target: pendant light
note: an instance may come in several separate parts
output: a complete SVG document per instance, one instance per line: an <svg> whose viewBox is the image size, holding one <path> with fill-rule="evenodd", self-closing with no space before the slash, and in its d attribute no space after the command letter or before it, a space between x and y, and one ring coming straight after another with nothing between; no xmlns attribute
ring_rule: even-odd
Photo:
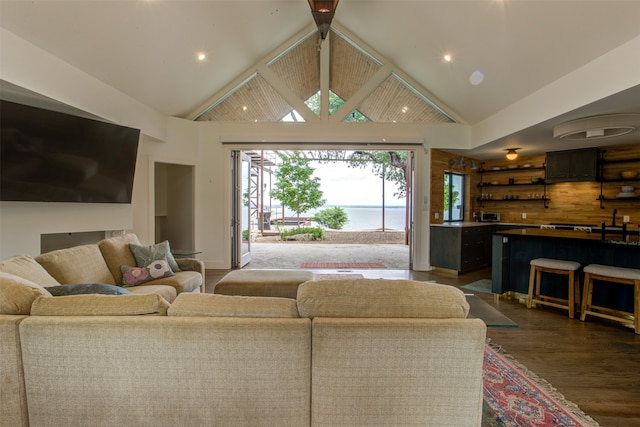
<svg viewBox="0 0 640 427"><path fill-rule="evenodd" d="M311 9L312 15L320 33L321 39L324 40L329 32L331 22L334 16L339 0L308 0Z"/></svg>

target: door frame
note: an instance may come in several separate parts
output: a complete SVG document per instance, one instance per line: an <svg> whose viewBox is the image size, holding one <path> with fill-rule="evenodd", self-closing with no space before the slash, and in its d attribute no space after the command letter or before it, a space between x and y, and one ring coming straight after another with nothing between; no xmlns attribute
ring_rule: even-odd
<svg viewBox="0 0 640 427"><path fill-rule="evenodd" d="M251 261L251 226L250 203L245 206L245 201L244 192L245 188L250 195L251 191L251 181L250 177L251 169L251 158L239 150L232 150L231 153L231 210L231 246L232 250L231 255L231 263L232 268L242 268ZM247 225L248 235L245 252L245 242L243 238L244 225ZM246 176L243 174L245 162L248 166ZM243 209L246 209L245 215L243 215ZM246 224L242 221L246 219Z"/></svg>
<svg viewBox="0 0 640 427"><path fill-rule="evenodd" d="M407 181L407 201L406 242L409 247L409 269L413 270L415 260L416 244L423 246L416 239L414 222L417 214L415 200L416 189L419 184L415 179L416 175L416 169L421 161L418 154L424 150L422 144L383 144L369 143L365 144L357 143L349 143L348 147L336 145L332 143L324 143L302 144L302 146L279 143L267 143L222 141L223 145L227 145L231 153L256 150L273 151L300 150L334 150L351 151L355 150L380 151L408 151L407 163L411 168ZM235 239L232 232L231 248L232 252L232 268L241 268L235 266L234 257L236 252ZM234 183L233 178L235 174L233 166L233 153L232 156L232 209L235 204L233 196ZM232 210L232 229L236 217Z"/></svg>

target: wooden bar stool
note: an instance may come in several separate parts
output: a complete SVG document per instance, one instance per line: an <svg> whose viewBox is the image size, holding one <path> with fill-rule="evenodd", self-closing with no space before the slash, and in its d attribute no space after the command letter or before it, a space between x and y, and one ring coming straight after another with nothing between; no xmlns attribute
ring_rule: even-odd
<svg viewBox="0 0 640 427"><path fill-rule="evenodd" d="M581 320L584 321L587 314L634 325L635 334L640 334L640 269L627 268L610 266L595 264L590 264L584 268L585 275L584 284L584 293L581 312ZM592 305L593 281L596 280L625 284L634 285L634 309L633 313ZM629 314L633 314L633 319L629 318Z"/></svg>
<svg viewBox="0 0 640 427"><path fill-rule="evenodd" d="M580 301L580 293L579 276L575 272L582 266L578 262L545 258L537 258L530 261L531 268L530 273L527 307L531 308L533 303L550 306L558 308L567 309L570 318L574 318L576 301ZM568 299L563 299L540 294L541 277L543 272L568 276Z"/></svg>

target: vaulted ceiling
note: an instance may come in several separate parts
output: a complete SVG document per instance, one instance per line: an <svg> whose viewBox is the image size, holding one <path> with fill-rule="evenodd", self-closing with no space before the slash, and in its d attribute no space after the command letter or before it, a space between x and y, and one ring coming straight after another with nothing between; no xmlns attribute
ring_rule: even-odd
<svg viewBox="0 0 640 427"><path fill-rule="evenodd" d="M279 121L290 116L295 120L302 115L312 120L321 119L321 111L307 111L308 107L300 103L321 92L321 82L324 72L328 74L328 90L344 101L350 101L333 115L340 120L348 120L353 111L348 109L351 105L369 121L381 123L450 123L455 121L430 99L427 90L415 88L401 78L387 62L386 58L375 58L358 45L335 30L331 30L325 40L319 39L317 31L313 29L300 40L293 39L292 46L273 58L267 57L256 65L253 74L236 88L215 95L205 104L206 110L191 115L198 121L242 121L246 122ZM289 91L296 98L292 101L304 111L299 112L284 98ZM323 50L328 50L327 55L321 55ZM276 87L284 88L280 93ZM292 117L292 111L296 111L296 115Z"/></svg>
<svg viewBox="0 0 640 427"><path fill-rule="evenodd" d="M640 36L640 1L632 0L423 0L340 0L333 24L341 37L331 37L330 88L346 100L357 99L351 106L379 121L392 122L399 98L394 89L416 96L417 105L437 106L430 119L446 117L475 127L553 86L561 90L568 76L637 41ZM133 0L111 1L50 0L20 1L0 0L0 26L146 105L170 116L196 118L206 111L212 113L227 101L230 110L215 112L225 121L237 106L249 105L255 89L271 94L272 105L262 105L264 112L254 112L253 120L272 120L288 109L302 107L293 98L303 98L317 88L322 57L313 45L318 40L307 36L315 28L307 0ZM640 112L640 77L637 82L618 92L603 89L598 99L586 96L584 104L559 112L538 125L523 128L492 143L504 146L509 138L521 137L543 149L554 123L586 115L621 112ZM382 66L394 70L373 87L364 83L374 78ZM605 73L602 81L594 79L591 87L584 87L585 94L598 86L611 86ZM233 106L231 93L248 97ZM640 76L640 61L629 56L632 65ZM479 84L470 77L478 71L485 79ZM452 54L452 62L442 61L444 53ZM206 53L205 61L195 59L198 53ZM482 156L483 146L474 151Z"/></svg>

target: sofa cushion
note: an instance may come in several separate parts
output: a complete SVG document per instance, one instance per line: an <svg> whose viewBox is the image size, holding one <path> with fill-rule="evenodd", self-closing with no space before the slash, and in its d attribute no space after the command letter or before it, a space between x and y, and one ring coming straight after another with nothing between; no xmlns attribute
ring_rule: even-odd
<svg viewBox="0 0 640 427"><path fill-rule="evenodd" d="M155 279L149 282L147 282L142 286L149 285L165 285L174 287L178 293L199 291L200 288L203 282L203 277L199 272L193 271L181 271L172 276Z"/></svg>
<svg viewBox="0 0 640 427"><path fill-rule="evenodd" d="M146 246L137 244L130 244L129 247L136 261L136 265L139 267L143 267L158 259L166 259L174 272L179 272L181 270L171 252L169 243L167 240L160 243Z"/></svg>
<svg viewBox="0 0 640 427"><path fill-rule="evenodd" d="M35 300L31 308L31 316L119 316L142 315L165 315L170 304L158 294L128 295L110 295L89 294L85 295L75 295L56 297L40 297Z"/></svg>
<svg viewBox="0 0 640 427"><path fill-rule="evenodd" d="M130 294L131 292L121 287L113 285L103 284L92 283L88 284L73 284L54 286L46 288L52 296L64 296L69 295L92 294L119 295Z"/></svg>
<svg viewBox="0 0 640 427"><path fill-rule="evenodd" d="M210 294L201 294L181 293L176 299L168 310L168 316L199 316L222 317L247 317L270 318L299 318L295 300L288 298L256 297L233 296Z"/></svg>
<svg viewBox="0 0 640 427"><path fill-rule="evenodd" d="M30 313L32 304L39 296L51 296L46 288L21 277L5 272L0 272L0 314L26 315Z"/></svg>
<svg viewBox="0 0 640 427"><path fill-rule="evenodd" d="M0 271L12 274L26 279L32 282L45 286L55 286L61 284L53 277L32 257L28 255L17 255L10 258L0 261Z"/></svg>
<svg viewBox="0 0 640 427"><path fill-rule="evenodd" d="M470 310L463 292L452 286L408 280L364 279L350 280L326 280L305 282L299 286L297 300L300 317L333 317L400 318L465 318Z"/></svg>
<svg viewBox="0 0 640 427"><path fill-rule="evenodd" d="M175 274L170 267L166 259L161 259L153 261L145 267L131 266L121 265L122 281L122 285L126 287L129 286L134 286L160 278L174 276Z"/></svg>
<svg viewBox="0 0 640 427"><path fill-rule="evenodd" d="M37 256L35 260L39 263L61 284L101 283L115 285L114 278L109 269L96 243L57 250Z"/></svg>
<svg viewBox="0 0 640 427"><path fill-rule="evenodd" d="M177 294L177 290L173 286L163 285L156 285L147 283L142 285L131 287L126 288L126 290L133 294L140 294L138 295L148 294L152 293L157 294L164 298L167 302L172 303L176 298Z"/></svg>
<svg viewBox="0 0 640 427"><path fill-rule="evenodd" d="M129 248L129 244L140 244L138 237L134 233L129 233L124 235L114 237L98 242L98 246L107 265L114 279L116 284L122 283L121 265L136 266L136 262L134 257Z"/></svg>

